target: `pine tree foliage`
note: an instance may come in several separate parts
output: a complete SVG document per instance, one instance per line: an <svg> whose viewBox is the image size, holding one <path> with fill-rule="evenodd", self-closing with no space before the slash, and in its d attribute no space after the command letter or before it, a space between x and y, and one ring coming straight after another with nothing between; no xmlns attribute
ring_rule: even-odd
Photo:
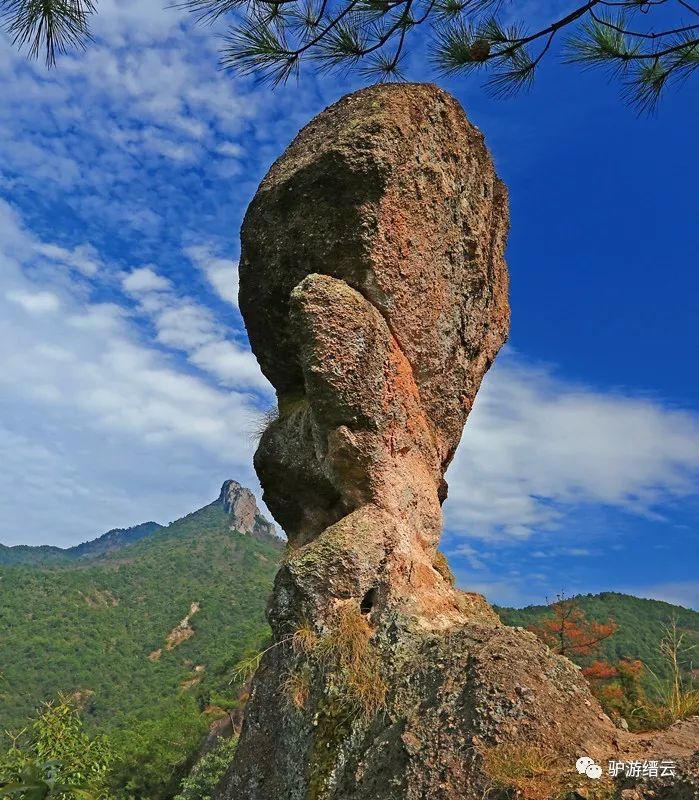
<svg viewBox="0 0 699 800"><path fill-rule="evenodd" d="M688 0L591 0L535 26L530 18L518 19L515 4L500 0L182 0L178 5L193 13L202 22L214 23L226 18L230 23L222 51L222 65L240 74L250 74L276 84L298 75L302 62L310 62L321 70L358 70L366 80L401 79L415 28L428 28L429 59L439 74L485 73L485 83L494 95L508 95L529 87L544 56L556 52L568 63L607 69L612 77L621 81L623 99L643 110L653 109L666 86L686 80L699 66L699 9ZM57 53L85 45L90 36L88 22L96 7L92 0L0 0L0 17L15 44L26 47L33 58L43 52L48 66L55 64Z"/></svg>
<svg viewBox="0 0 699 800"><path fill-rule="evenodd" d="M27 47L31 57L36 58L43 52L47 66L55 66L56 56L75 48L84 48L90 37L88 23L89 17L95 10L95 4L90 0L0 0L0 18L14 44L20 47Z"/></svg>

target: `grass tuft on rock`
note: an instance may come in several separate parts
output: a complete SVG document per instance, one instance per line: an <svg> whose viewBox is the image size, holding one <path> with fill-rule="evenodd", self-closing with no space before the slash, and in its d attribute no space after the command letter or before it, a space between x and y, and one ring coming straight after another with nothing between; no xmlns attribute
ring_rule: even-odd
<svg viewBox="0 0 699 800"><path fill-rule="evenodd" d="M357 607L348 604L338 612L336 625L318 641L317 655L322 665L327 682L333 684L346 699L350 703L356 706L360 715L369 718L385 708L388 686L382 675L382 664L377 650L371 640L373 632L370 624Z"/></svg>
<svg viewBox="0 0 699 800"><path fill-rule="evenodd" d="M537 745L513 742L486 749L483 754L485 770L492 782L492 790L505 790L508 796L522 800L567 800L567 798L584 796L588 800L614 800L616 793L614 785L606 778L595 782L584 780L583 795L576 792L580 787L580 776L571 769L569 764L562 764L559 756Z"/></svg>
<svg viewBox="0 0 699 800"><path fill-rule="evenodd" d="M310 697L312 686L312 672L309 666L305 665L301 670L289 673L283 685L283 691L291 704L297 711L303 711L307 706Z"/></svg>

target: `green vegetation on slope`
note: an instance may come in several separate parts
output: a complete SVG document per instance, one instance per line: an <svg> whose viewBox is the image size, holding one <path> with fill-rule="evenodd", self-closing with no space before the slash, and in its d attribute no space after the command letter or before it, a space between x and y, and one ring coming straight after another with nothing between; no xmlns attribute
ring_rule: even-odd
<svg viewBox="0 0 699 800"><path fill-rule="evenodd" d="M206 798L232 753L233 742L224 742L187 777L208 726L219 713L239 707L235 665L262 649L269 635L264 611L281 552L281 542L272 538L258 538L231 530L232 518L218 501L164 528L151 523L128 530L111 532L75 555L52 548L7 548L0 552L0 730L23 728L41 703L67 694L82 711L87 734L110 745L109 795L114 800L164 800L176 794L187 800ZM641 659L660 675L664 670L658 647L667 623L675 618L691 644L699 642L699 613L667 604L614 593L579 597L577 601L589 620L618 622L619 630L602 644L600 656L613 664ZM505 623L529 627L552 612L544 605L520 609L498 609Z"/></svg>
<svg viewBox="0 0 699 800"><path fill-rule="evenodd" d="M686 645L699 645L699 612L660 601L644 599L619 593L606 592L595 595L589 594L576 597L576 603L585 613L587 619L603 624L612 618L618 625L618 630L609 638L600 643L600 657L613 664L625 659L631 661L640 660L662 678L667 675L667 666L660 653L660 643L666 627L673 619L677 620L678 629L686 634ZM506 624L525 627L535 625L551 614L549 606L529 606L521 609L503 608L496 609ZM586 666L594 659L588 656L573 659ZM652 690L649 674L643 682Z"/></svg>
<svg viewBox="0 0 699 800"><path fill-rule="evenodd" d="M0 796L17 798L17 800L110 800L107 784L113 757L108 741L102 736L91 738L84 732L82 720L76 710L69 702L62 701L55 704L45 704L29 729L15 737L7 753L0 752Z"/></svg>
<svg viewBox="0 0 699 800"><path fill-rule="evenodd" d="M79 693L88 727L110 732L178 714L189 697L197 710L209 704L234 706L234 693L228 686L232 665L259 647L269 634L264 613L282 543L258 539L229 530L231 520L220 504L214 503L129 546L103 557L44 566L0 566L0 729L22 727L40 702L57 697L59 693ZM194 603L199 607L190 617L191 635L187 628L176 635L177 644L168 644L168 636L189 613Z"/></svg>
<svg viewBox="0 0 699 800"><path fill-rule="evenodd" d="M49 546L33 546L19 545L10 547L0 544L0 566L29 565L38 566L46 564L65 563L70 562L70 557L67 551L57 547Z"/></svg>

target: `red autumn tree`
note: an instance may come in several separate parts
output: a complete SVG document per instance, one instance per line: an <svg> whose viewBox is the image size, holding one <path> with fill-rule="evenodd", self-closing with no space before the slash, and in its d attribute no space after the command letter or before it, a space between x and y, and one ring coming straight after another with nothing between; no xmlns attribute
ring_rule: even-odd
<svg viewBox="0 0 699 800"><path fill-rule="evenodd" d="M588 620L584 611L579 605L577 599L559 595L554 603L550 604L551 616L528 628L545 642L554 652L570 657L577 655L594 655L599 649L600 643L614 634L618 628L617 623L610 619L605 623Z"/></svg>
<svg viewBox="0 0 699 800"><path fill-rule="evenodd" d="M597 660L583 669L583 673L588 680L593 681L604 681L613 679L618 677L619 673L617 669L609 663L603 660Z"/></svg>

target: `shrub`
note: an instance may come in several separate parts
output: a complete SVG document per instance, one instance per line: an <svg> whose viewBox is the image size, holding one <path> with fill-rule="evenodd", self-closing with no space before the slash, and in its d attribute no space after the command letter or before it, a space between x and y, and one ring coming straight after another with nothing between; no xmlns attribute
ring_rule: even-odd
<svg viewBox="0 0 699 800"><path fill-rule="evenodd" d="M102 736L91 738L85 733L77 707L62 695L56 703L45 703L29 730L10 737L11 743L7 752L0 756L0 796L12 796L18 800L31 800L56 797L60 800L108 800L107 780L115 757L108 740Z"/></svg>
<svg viewBox="0 0 699 800"><path fill-rule="evenodd" d="M221 781L232 761L237 743L237 738L221 738L195 765L190 774L182 781L179 792L173 800L210 800L215 789Z"/></svg>

